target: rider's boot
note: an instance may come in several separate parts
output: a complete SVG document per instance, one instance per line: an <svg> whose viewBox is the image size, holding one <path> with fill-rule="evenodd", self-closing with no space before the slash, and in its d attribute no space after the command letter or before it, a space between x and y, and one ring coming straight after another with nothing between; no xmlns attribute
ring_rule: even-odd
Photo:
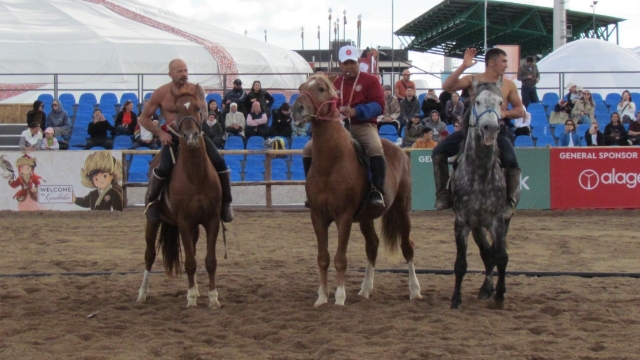
<svg viewBox="0 0 640 360"><path fill-rule="evenodd" d="M451 194L448 188L449 176L448 158L444 155L438 154L436 155L432 155L432 160L436 192L436 201L435 206L436 210L441 210L450 209L452 205L452 201Z"/></svg>
<svg viewBox="0 0 640 360"><path fill-rule="evenodd" d="M166 177L162 177L158 175L158 172L162 172L158 168L152 170L152 174L149 179L145 202L146 207L145 212L148 220L155 223L160 221L160 206L157 206L155 203L159 198L165 183Z"/></svg>
<svg viewBox="0 0 640 360"><path fill-rule="evenodd" d="M230 170L226 170L218 173L222 191L222 201L221 220L226 223L233 221L234 215L231 205L232 200L231 187Z"/></svg>
<svg viewBox="0 0 640 360"><path fill-rule="evenodd" d="M508 219L512 217L515 213L515 209L519 201L520 193L520 186L521 168L512 168L510 169L505 169L506 187L507 196L503 213L503 218Z"/></svg>
<svg viewBox="0 0 640 360"><path fill-rule="evenodd" d="M302 159L305 177L305 179L307 178L309 171L311 167L312 161L312 157L303 157ZM308 208L310 207L309 203L308 198L306 198L304 204L305 207Z"/></svg>
<svg viewBox="0 0 640 360"><path fill-rule="evenodd" d="M369 158L372 176L372 186L371 190L369 194L369 205L372 206L383 209L385 208L384 195L384 188L386 173L386 164L385 159L383 155L376 155Z"/></svg>

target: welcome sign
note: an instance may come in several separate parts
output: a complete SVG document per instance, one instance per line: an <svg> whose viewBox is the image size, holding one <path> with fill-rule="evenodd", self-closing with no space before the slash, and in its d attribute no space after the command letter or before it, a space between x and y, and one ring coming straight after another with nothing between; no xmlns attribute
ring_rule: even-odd
<svg viewBox="0 0 640 360"><path fill-rule="evenodd" d="M41 204L69 203L70 205L73 201L73 185L40 185L38 188L38 202Z"/></svg>

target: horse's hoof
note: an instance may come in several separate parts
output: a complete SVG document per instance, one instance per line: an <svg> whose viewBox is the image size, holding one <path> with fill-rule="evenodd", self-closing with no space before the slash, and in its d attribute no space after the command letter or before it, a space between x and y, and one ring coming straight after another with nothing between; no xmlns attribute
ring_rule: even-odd
<svg viewBox="0 0 640 360"><path fill-rule="evenodd" d="M146 295L142 295L143 294L139 295L139 296L136 301L140 303L142 303L146 302Z"/></svg>
<svg viewBox="0 0 640 360"><path fill-rule="evenodd" d="M418 292L412 292L410 295L410 300L419 300L423 299L423 297L420 292L421 291L416 291Z"/></svg>
<svg viewBox="0 0 640 360"><path fill-rule="evenodd" d="M327 303L327 299L325 298L326 299L321 299L319 298L314 305L315 308L317 308Z"/></svg>
<svg viewBox="0 0 640 360"><path fill-rule="evenodd" d="M340 286L336 289L335 300L335 304L340 306L344 306L346 298L346 294L344 286Z"/></svg>
<svg viewBox="0 0 640 360"><path fill-rule="evenodd" d="M485 301L491 299L491 298L495 291L493 289L489 290L480 289L479 293L478 294L478 300Z"/></svg>
<svg viewBox="0 0 640 360"><path fill-rule="evenodd" d="M459 310L460 305L461 304L457 303L452 302L450 309L455 310Z"/></svg>
<svg viewBox="0 0 640 360"><path fill-rule="evenodd" d="M504 296L498 297L500 296L494 295L492 298L492 305L494 309L499 310L503 310L504 308Z"/></svg>
<svg viewBox="0 0 640 360"><path fill-rule="evenodd" d="M197 304L195 300L193 301L189 300L187 306L186 306L187 308L192 307L197 307Z"/></svg>
<svg viewBox="0 0 640 360"><path fill-rule="evenodd" d="M370 291L369 290L361 289L358 295L362 297L362 298L369 299L370 293Z"/></svg>
<svg viewBox="0 0 640 360"><path fill-rule="evenodd" d="M218 300L218 295L217 290L213 290L208 292L208 294L210 301L209 307L217 308L221 308L221 305L219 301Z"/></svg>

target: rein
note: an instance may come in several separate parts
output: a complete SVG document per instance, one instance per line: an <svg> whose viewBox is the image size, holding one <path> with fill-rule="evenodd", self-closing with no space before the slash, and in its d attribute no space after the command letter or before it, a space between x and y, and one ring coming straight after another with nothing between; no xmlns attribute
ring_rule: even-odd
<svg viewBox="0 0 640 360"><path fill-rule="evenodd" d="M318 114L322 106L326 104L330 104L329 113L330 115L337 106L337 98L334 97L332 100L328 100L322 103L318 107L318 105L313 96L307 91L301 91L299 95L307 95L312 102L316 108L316 114L312 115L306 115L319 120L336 121L340 121L341 120L340 116L335 117L327 116L319 116Z"/></svg>
<svg viewBox="0 0 640 360"><path fill-rule="evenodd" d="M499 122L501 117L500 116L495 109L487 109L479 114L477 114L476 108L475 105L472 109L473 115L473 123L471 120L469 123L469 127L477 127L478 125L478 119L482 116L487 113L492 113L496 115L498 122Z"/></svg>

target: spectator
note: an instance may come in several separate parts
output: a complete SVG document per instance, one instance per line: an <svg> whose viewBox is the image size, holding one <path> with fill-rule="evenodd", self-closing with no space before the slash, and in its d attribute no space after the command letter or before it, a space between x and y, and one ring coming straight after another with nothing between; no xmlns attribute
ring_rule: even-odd
<svg viewBox="0 0 640 360"><path fill-rule="evenodd" d="M455 121L453 125L454 127L454 132L461 130L462 126L460 121L456 121L456 123Z"/></svg>
<svg viewBox="0 0 640 360"><path fill-rule="evenodd" d="M244 130L246 125L246 121L243 114L238 111L238 107L235 102L230 104L229 109L231 110L225 115L226 123L226 128L227 136L231 135L240 136L245 140L245 134Z"/></svg>
<svg viewBox="0 0 640 360"><path fill-rule="evenodd" d="M604 137L603 133L598 130L599 126L596 121L592 121L590 128L585 131L584 138L587 146L604 146Z"/></svg>
<svg viewBox="0 0 640 360"><path fill-rule="evenodd" d="M440 137L441 141L445 139L450 135L449 131L446 129L444 129L439 132ZM436 143L437 145L437 142Z"/></svg>
<svg viewBox="0 0 640 360"><path fill-rule="evenodd" d="M246 122L245 134L247 139L253 136L260 136L264 138L268 136L269 132L268 125L268 119L266 113L263 112L261 108L260 103L256 101L252 105L251 112L247 115Z"/></svg>
<svg viewBox="0 0 640 360"><path fill-rule="evenodd" d="M569 82L567 86L568 92L555 106L554 111L551 112L549 120L549 124L560 124L565 123L572 111L578 99L577 90L577 86L573 83Z"/></svg>
<svg viewBox="0 0 640 360"><path fill-rule="evenodd" d="M107 130L110 131L112 136L114 135L115 129L105 118L101 111L99 109L95 109L93 115L93 120L88 126L87 132L90 136L86 143L85 149L88 150L95 146L101 146L107 149L113 149L113 139L107 136Z"/></svg>
<svg viewBox="0 0 640 360"><path fill-rule="evenodd" d="M433 140L433 129L426 127L425 126L422 130L422 137L419 138L413 143L412 148L433 149L437 144L438 143Z"/></svg>
<svg viewBox="0 0 640 360"><path fill-rule="evenodd" d="M156 121L160 122L160 118L156 112L155 112L150 116L150 120L152 121L156 120ZM143 105L142 111L144 111L145 106L146 107L150 100L149 99L145 99ZM138 127L134 128L134 136L136 131L137 130L141 127L137 126Z"/></svg>
<svg viewBox="0 0 640 360"><path fill-rule="evenodd" d="M220 111L220 109L217 102L213 99L210 99L207 105L208 111L209 112L215 112L216 118L218 122L224 130L226 128L225 124L224 113Z"/></svg>
<svg viewBox="0 0 640 360"><path fill-rule="evenodd" d="M403 147L412 147L412 146L418 138L422 137L424 127L420 121L420 114L416 113L411 117L411 121L407 123L403 140Z"/></svg>
<svg viewBox="0 0 640 360"><path fill-rule="evenodd" d="M292 134L292 138L293 138L301 136L308 136L308 129L309 131L308 123L306 123L300 120L293 120L291 124Z"/></svg>
<svg viewBox="0 0 640 360"><path fill-rule="evenodd" d="M261 107L261 111L267 114L270 112L270 108L274 101L272 96L265 90L261 88L261 83L257 80L253 82L252 87L249 91L246 98L246 108L251 109L253 102L259 102Z"/></svg>
<svg viewBox="0 0 640 360"><path fill-rule="evenodd" d="M281 136L290 139L292 132L292 127L291 106L286 102L281 105L282 106L278 109L273 110L272 115L272 124L269 130L269 136Z"/></svg>
<svg viewBox="0 0 640 360"><path fill-rule="evenodd" d="M33 103L33 108L27 114L27 126L35 122L40 127L41 131L44 131L46 127L46 115L43 111L44 107L44 103L38 100Z"/></svg>
<svg viewBox="0 0 640 360"><path fill-rule="evenodd" d="M439 98L439 100L442 105L443 103L443 109L444 110L440 111L440 116L442 117L446 116L444 109L444 105L446 105L448 101L450 101L452 97L452 95L451 93L444 90L440 93ZM428 113L424 113L425 115Z"/></svg>
<svg viewBox="0 0 640 360"><path fill-rule="evenodd" d="M50 127L48 127L44 132L45 137L42 141L40 149L43 150L59 150L60 147L58 141L54 136L54 129Z"/></svg>
<svg viewBox="0 0 640 360"><path fill-rule="evenodd" d="M46 121L47 127L53 128L54 132L54 136L61 137L68 140L70 138L71 132L70 123L68 114L61 106L59 100L53 100L52 105L52 110L48 115Z"/></svg>
<svg viewBox="0 0 640 360"><path fill-rule="evenodd" d="M632 100L631 94L628 90L624 90L621 96L621 100L617 106L617 111L620 115L622 124L630 123L632 121L633 121L636 108L635 104Z"/></svg>
<svg viewBox="0 0 640 360"><path fill-rule="evenodd" d="M440 114L436 111L435 110L430 113L429 119L430 120L426 121L425 126L433 129L434 131L434 139L436 142L440 142L440 131L441 131L446 128L446 124L440 120Z"/></svg>
<svg viewBox="0 0 640 360"><path fill-rule="evenodd" d="M516 137L522 135L531 135L531 115L529 112L525 112L525 113L524 117L520 118L514 120L514 134Z"/></svg>
<svg viewBox="0 0 640 360"><path fill-rule="evenodd" d="M115 135L133 135L135 129L137 125L137 114L133 110L133 102L130 100L126 100L121 111L117 115L115 122Z"/></svg>
<svg viewBox="0 0 640 360"><path fill-rule="evenodd" d="M395 83L395 95L400 103L403 100L407 97L407 89L411 88L415 91L416 87L414 82L410 81L410 77L411 75L409 70L405 69L402 73L402 78ZM408 120L410 116L405 119Z"/></svg>
<svg viewBox="0 0 640 360"><path fill-rule="evenodd" d="M619 145L628 145L627 138L627 134L626 130L621 122L620 116L617 112L611 113L610 123L605 126L604 136L605 144L606 146Z"/></svg>
<svg viewBox="0 0 640 360"><path fill-rule="evenodd" d="M540 74L536 64L535 66L533 56L528 56L524 64L519 67L516 79L522 82L521 93L523 104L526 109L530 103L539 103L536 86L540 79Z"/></svg>
<svg viewBox="0 0 640 360"><path fill-rule="evenodd" d="M581 146L580 138L576 131L576 127L573 120L569 119L570 120L566 120L565 125L564 132L560 136L558 140L558 146L571 147Z"/></svg>
<svg viewBox="0 0 640 360"><path fill-rule="evenodd" d="M446 103L445 110L446 117L445 117L447 124L451 124L464 116L464 107L463 102L459 100L459 96L456 91L451 94L451 99Z"/></svg>
<svg viewBox="0 0 640 360"><path fill-rule="evenodd" d="M156 150L160 148L160 145L157 137L149 130L140 124L139 123L134 133L134 142L132 145L132 149L136 149L140 147L147 147L151 150ZM151 120L154 126L158 126L160 120L151 118ZM153 115L157 118L157 115Z"/></svg>
<svg viewBox="0 0 640 360"><path fill-rule="evenodd" d="M208 114L208 119L203 124L202 128L204 133L214 144L218 149L222 149L224 146L224 131L221 125L218 121L216 115L215 111L210 111Z"/></svg>
<svg viewBox="0 0 640 360"><path fill-rule="evenodd" d="M595 104L592 98L590 91L584 90L582 96L576 102L571 114L574 121L580 124L587 124L595 121Z"/></svg>
<svg viewBox="0 0 640 360"><path fill-rule="evenodd" d="M225 95L223 99L223 103L225 107L224 112L226 114L230 112L230 107L231 103L237 103L237 111L244 115L247 111L245 106L246 102L246 94L242 87L242 81L239 79L235 79L233 83L234 84L233 89L229 90ZM225 125L227 120L225 117Z"/></svg>
<svg viewBox="0 0 640 360"><path fill-rule="evenodd" d="M43 138L42 130L40 128L39 123L35 122L29 123L28 129L22 132L19 143L20 150L28 151L41 149L42 142Z"/></svg>
<svg viewBox="0 0 640 360"><path fill-rule="evenodd" d="M415 95L414 88L410 87L406 89L406 96L400 103L400 117L399 115L400 126L402 127L408 122L409 122L412 116L420 111L420 106L419 101Z"/></svg>
<svg viewBox="0 0 640 360"><path fill-rule="evenodd" d="M444 111L444 106L436 95L434 89L429 89L421 105L422 113L426 116L434 110L438 111L440 113Z"/></svg>
<svg viewBox="0 0 640 360"><path fill-rule="evenodd" d="M631 145L638 145L640 142L640 111L636 116L636 120L631 122L629 125L628 132L628 144Z"/></svg>
<svg viewBox="0 0 640 360"><path fill-rule="evenodd" d="M466 87L465 89L463 89L461 94L460 97L460 101L462 101L464 106L464 109L468 109L470 105L470 98L469 91Z"/></svg>
<svg viewBox="0 0 640 360"><path fill-rule="evenodd" d="M397 118L400 116L400 106L398 101L396 97L391 94L391 85L384 85L383 89L385 97L385 107L382 115L378 116L378 120L377 127L379 130L382 125L389 124L393 125L399 133L400 123Z"/></svg>

